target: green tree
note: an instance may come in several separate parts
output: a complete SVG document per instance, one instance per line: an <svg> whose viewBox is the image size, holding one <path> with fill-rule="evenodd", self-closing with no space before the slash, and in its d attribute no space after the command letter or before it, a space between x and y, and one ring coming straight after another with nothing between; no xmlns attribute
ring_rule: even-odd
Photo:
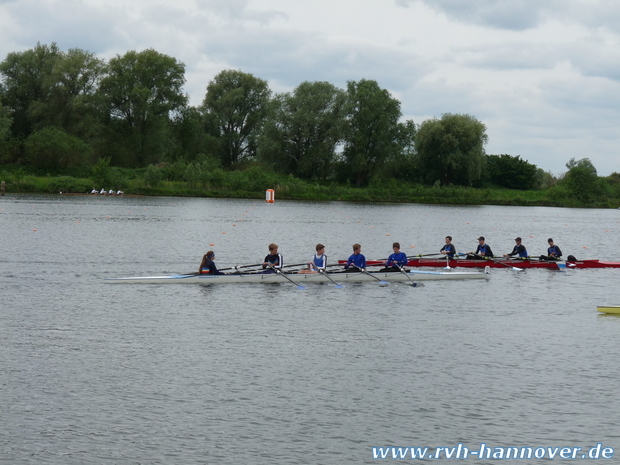
<svg viewBox="0 0 620 465"><path fill-rule="evenodd" d="M537 181L537 169L536 165L531 164L517 156L504 154L500 155L490 155L486 156L486 174L487 180L494 184L511 189L529 190L533 188Z"/></svg>
<svg viewBox="0 0 620 465"><path fill-rule="evenodd" d="M50 169L52 170L85 166L91 162L90 158L92 154L91 147L83 141L75 137L68 134L61 129L53 127L47 127L30 135L24 143L26 156L29 164L38 168Z"/></svg>
<svg viewBox="0 0 620 465"><path fill-rule="evenodd" d="M107 75L101 80L100 91L109 114L108 125L110 129L109 137L114 140L121 152L124 159L114 159L115 163L137 166L145 166L151 163L161 161L171 149L172 143L169 131L169 124L172 114L186 105L187 97L182 91L182 87L185 82L184 74L185 70L184 64L173 58L150 49L141 52L131 51L122 56L118 55L109 61Z"/></svg>
<svg viewBox="0 0 620 465"><path fill-rule="evenodd" d="M3 106L0 99L0 162L5 159L8 151L8 140L10 133L12 121L12 117L10 116L10 112L8 108Z"/></svg>
<svg viewBox="0 0 620 465"><path fill-rule="evenodd" d="M484 146L488 139L485 125L472 116L464 114L446 114L442 115L441 119L433 119L424 121L419 127L416 137L416 145L421 173L424 179L430 183L440 182L445 185L452 184L470 186L481 178L484 156Z"/></svg>
<svg viewBox="0 0 620 465"><path fill-rule="evenodd" d="M45 88L49 90L46 98L33 102L31 109L31 116L36 130L48 126L56 126L73 135L94 137L98 131L99 115L99 106L97 98L98 85L104 70L104 62L89 52L75 48L65 52L60 52L54 61L51 71L43 80Z"/></svg>
<svg viewBox="0 0 620 465"><path fill-rule="evenodd" d="M407 140L411 134L410 130L412 123L406 124L398 123L401 116L400 102L392 97L387 90L380 88L376 81L363 79L359 81L349 81L347 87L347 102L346 113L347 117L343 157L346 167L350 173L350 177L358 187L367 184L374 171L384 163L399 156L405 147L411 145Z"/></svg>
<svg viewBox="0 0 620 465"><path fill-rule="evenodd" d="M602 185L599 179L596 168L588 158L581 159L577 161L572 158L566 165L568 171L564 178L563 183L574 197L584 203L589 203L596 199L602 192Z"/></svg>
<svg viewBox="0 0 620 465"><path fill-rule="evenodd" d="M35 125L33 118L34 107L49 100L53 85L52 75L54 68L62 53L54 42L49 46L38 43L34 48L23 52L15 52L9 53L4 61L0 64L0 73L3 77L2 99L5 106L11 109L13 120L12 133L15 138L23 140L33 132Z"/></svg>
<svg viewBox="0 0 620 465"><path fill-rule="evenodd" d="M235 167L241 160L256 156L257 139L267 114L267 108L271 92L266 81L255 77L251 74L235 70L223 70L208 85L202 109L207 118L211 120L217 129L219 142L219 154L225 167Z"/></svg>
<svg viewBox="0 0 620 465"><path fill-rule="evenodd" d="M304 178L315 178L324 179L329 175L335 156L336 145L343 140L345 93L328 82L306 82L298 86L293 92L279 95L273 101L274 109L266 125L259 146L259 156L271 163L277 170Z"/></svg>

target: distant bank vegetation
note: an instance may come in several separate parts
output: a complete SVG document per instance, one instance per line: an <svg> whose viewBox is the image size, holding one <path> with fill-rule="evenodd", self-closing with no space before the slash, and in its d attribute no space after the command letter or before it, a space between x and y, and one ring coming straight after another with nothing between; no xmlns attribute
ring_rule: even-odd
<svg viewBox="0 0 620 465"><path fill-rule="evenodd" d="M275 188L278 198L327 200L390 201L454 204L497 204L617 207L620 203L620 174L600 178L589 159L569 160L566 173L557 178L516 155L487 155L484 149L488 139L485 125L469 114L448 114L418 123L402 121L401 104L374 80L349 81L345 90L326 82L303 82L291 92L274 95L266 81L238 70L224 70L206 85L205 98L199 107L190 106L184 90L185 66L176 59L153 50L131 51L106 61L83 49L60 50L54 43L8 54L0 64L0 176L9 191L34 192L84 192L104 188L144 194L249 197L262 196L266 188Z"/></svg>

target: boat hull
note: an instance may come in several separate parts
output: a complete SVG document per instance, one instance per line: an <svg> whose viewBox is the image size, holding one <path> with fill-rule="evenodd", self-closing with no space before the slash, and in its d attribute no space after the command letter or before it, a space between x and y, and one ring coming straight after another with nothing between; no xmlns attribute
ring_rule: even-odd
<svg viewBox="0 0 620 465"><path fill-rule="evenodd" d="M408 260L408 267L446 267L447 263L452 268L462 267L463 268L483 268L487 266L494 268L504 268L509 267L530 268L557 269L565 265L568 269L575 268L583 269L588 268L620 268L620 262L608 262L591 259L572 262L556 261L548 261L509 259L481 260L453 259L448 261L445 259L431 259L419 258ZM386 260L367 260L367 266L381 266ZM347 260L340 260L339 264L345 264Z"/></svg>
<svg viewBox="0 0 620 465"><path fill-rule="evenodd" d="M611 314L620 314L620 306L597 306L597 310L602 313Z"/></svg>
<svg viewBox="0 0 620 465"><path fill-rule="evenodd" d="M273 274L249 273L245 274L211 275L207 274L199 275L181 275L115 278L106 279L106 283L117 284L227 284L252 283L290 283L286 276L296 284L317 283L332 283L327 276L318 273L298 274L300 273ZM411 270L407 273L393 272L369 272L368 274L359 272L343 272L329 273L329 277L337 283L370 282L377 282L381 281L392 282L426 281L441 280L486 279L490 277L488 268L483 272L440 272Z"/></svg>

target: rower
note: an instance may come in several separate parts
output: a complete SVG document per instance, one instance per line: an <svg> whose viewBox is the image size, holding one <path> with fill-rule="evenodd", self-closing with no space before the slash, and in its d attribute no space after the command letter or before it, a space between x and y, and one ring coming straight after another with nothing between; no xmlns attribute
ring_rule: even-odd
<svg viewBox="0 0 620 465"><path fill-rule="evenodd" d="M281 270L283 265L283 259L282 255L278 253L278 246L272 242L268 247L269 249L269 254L265 258L262 267L265 271L262 273L274 273L278 270Z"/></svg>
<svg viewBox="0 0 620 465"><path fill-rule="evenodd" d="M408 262L407 256L404 252L400 252L400 244L397 242L393 242L393 252L388 258L384 265L385 267L379 271L386 272L400 272L402 267L406 266Z"/></svg>
<svg viewBox="0 0 620 465"><path fill-rule="evenodd" d="M538 258L541 260L561 260L562 253L560 249L557 245L554 245L554 242L552 238L549 238L548 241L549 247L547 251L547 255L542 255Z"/></svg>
<svg viewBox="0 0 620 465"><path fill-rule="evenodd" d="M485 237L481 235L478 239L479 243L475 252L469 252L466 258L469 259L482 259L493 258L493 253L489 245L485 243Z"/></svg>
<svg viewBox="0 0 620 465"><path fill-rule="evenodd" d="M349 271L360 271L366 268L366 261L365 257L361 253L361 245L356 243L352 246L353 248L353 253L348 259L346 264L344 268Z"/></svg>
<svg viewBox="0 0 620 465"><path fill-rule="evenodd" d="M529 256L525 247L522 243L522 241L521 237L517 237L515 240L515 245L512 252L508 254L504 254L504 258L512 257L516 255L521 259L525 259Z"/></svg>
<svg viewBox="0 0 620 465"><path fill-rule="evenodd" d="M455 246L451 243L452 241L452 237L450 236L446 236L445 241L445 245L441 248L440 253L447 256L449 259L453 259L456 252Z"/></svg>
<svg viewBox="0 0 620 465"><path fill-rule="evenodd" d="M327 264L327 258L325 254L325 245L318 243L315 248L316 252L313 256L311 261L307 263L308 268L299 272L301 273L315 273L325 271Z"/></svg>
<svg viewBox="0 0 620 465"><path fill-rule="evenodd" d="M221 275L226 274L218 270L213 260L215 259L215 255L213 251L208 251L203 257L199 269L199 274Z"/></svg>

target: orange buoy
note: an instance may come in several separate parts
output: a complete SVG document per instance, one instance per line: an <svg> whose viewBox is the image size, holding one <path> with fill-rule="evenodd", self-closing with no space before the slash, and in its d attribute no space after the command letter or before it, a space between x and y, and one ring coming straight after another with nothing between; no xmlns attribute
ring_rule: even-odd
<svg viewBox="0 0 620 465"><path fill-rule="evenodd" d="M274 189L267 189L266 192L266 202L269 203L274 203L275 199L275 193Z"/></svg>

